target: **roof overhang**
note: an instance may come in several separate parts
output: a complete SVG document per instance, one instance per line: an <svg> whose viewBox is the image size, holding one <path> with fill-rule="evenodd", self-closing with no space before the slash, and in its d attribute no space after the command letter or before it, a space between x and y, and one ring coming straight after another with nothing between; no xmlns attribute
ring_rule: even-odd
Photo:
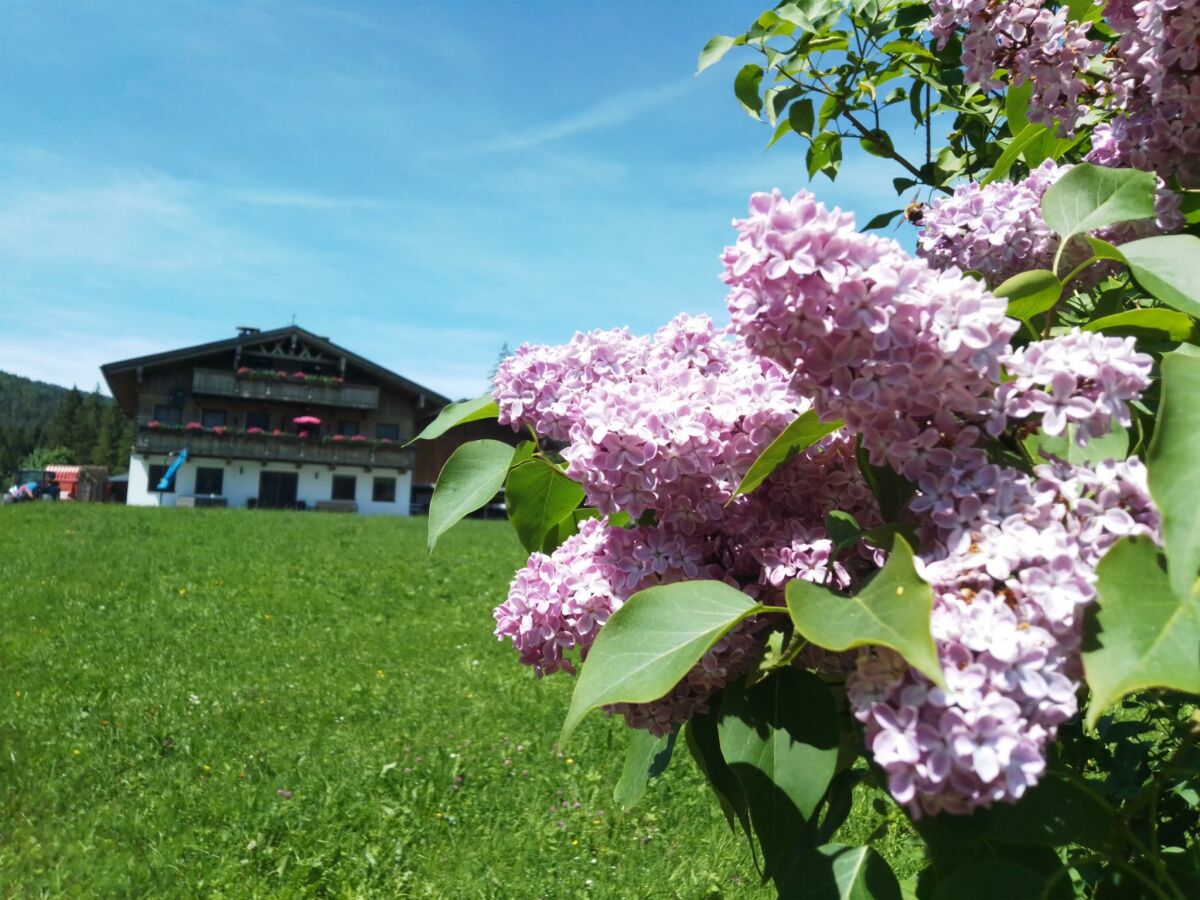
<svg viewBox="0 0 1200 900"><path fill-rule="evenodd" d="M436 408L450 403L450 399L298 326L289 326L269 331L247 333L232 338L104 364L101 371L115 400L123 412L131 417L136 414L139 383L144 371L165 365L172 365L250 346L288 338L293 336L336 357L344 357L348 363L367 372L386 384L420 398Z"/></svg>

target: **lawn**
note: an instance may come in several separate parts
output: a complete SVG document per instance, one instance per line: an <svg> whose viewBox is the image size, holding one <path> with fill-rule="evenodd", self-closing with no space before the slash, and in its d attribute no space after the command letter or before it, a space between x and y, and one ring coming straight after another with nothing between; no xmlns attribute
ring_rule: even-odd
<svg viewBox="0 0 1200 900"><path fill-rule="evenodd" d="M618 725L597 715L562 753L552 746L572 688L566 677L536 680L492 634L491 608L501 599L522 551L504 523L468 521L445 539L432 563L424 552L424 521L313 514L29 504L0 514L0 896L761 897L743 839L731 833L685 752L632 813L620 815L611 802L625 738ZM878 826L893 829L893 852L904 854L903 826L865 806L849 825L862 837Z"/></svg>

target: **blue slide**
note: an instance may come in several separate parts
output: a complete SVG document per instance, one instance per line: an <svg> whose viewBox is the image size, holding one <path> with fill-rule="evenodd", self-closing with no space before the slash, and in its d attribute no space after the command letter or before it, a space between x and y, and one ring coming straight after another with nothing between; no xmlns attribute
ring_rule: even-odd
<svg viewBox="0 0 1200 900"><path fill-rule="evenodd" d="M176 460L172 463L158 483L157 488L158 491L165 491L170 490L176 474L178 470L186 461L188 457L188 451L185 449L178 453Z"/></svg>

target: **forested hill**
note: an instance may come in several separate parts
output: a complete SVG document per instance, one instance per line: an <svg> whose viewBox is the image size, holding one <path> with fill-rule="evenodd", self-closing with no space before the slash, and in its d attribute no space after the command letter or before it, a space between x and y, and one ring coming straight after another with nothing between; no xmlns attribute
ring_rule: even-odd
<svg viewBox="0 0 1200 900"><path fill-rule="evenodd" d="M0 371L0 482L6 482L17 468L24 466L35 468L54 462L104 465L113 470L122 470L127 466L129 448L132 442L132 427L111 400L95 391L88 394Z"/></svg>
<svg viewBox="0 0 1200 900"><path fill-rule="evenodd" d="M34 380L0 371L0 429L29 426L48 427L69 389L60 386Z"/></svg>

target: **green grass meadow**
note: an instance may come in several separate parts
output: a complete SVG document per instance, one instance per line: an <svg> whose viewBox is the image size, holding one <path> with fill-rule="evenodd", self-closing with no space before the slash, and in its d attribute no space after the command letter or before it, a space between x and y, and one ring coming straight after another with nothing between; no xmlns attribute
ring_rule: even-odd
<svg viewBox="0 0 1200 900"><path fill-rule="evenodd" d="M523 553L505 523L468 520L446 538L431 562L424 551L424 521L307 513L139 509L65 504L6 507L0 518L0 896L459 897L761 897L743 837L732 835L686 752L681 752L635 810L622 816L611 802L626 739L617 723L594 716L561 755L553 746L573 682L563 676L538 681L492 633L492 613ZM895 852L904 850L902 827L865 806L850 823L862 838L874 828L892 828Z"/></svg>

